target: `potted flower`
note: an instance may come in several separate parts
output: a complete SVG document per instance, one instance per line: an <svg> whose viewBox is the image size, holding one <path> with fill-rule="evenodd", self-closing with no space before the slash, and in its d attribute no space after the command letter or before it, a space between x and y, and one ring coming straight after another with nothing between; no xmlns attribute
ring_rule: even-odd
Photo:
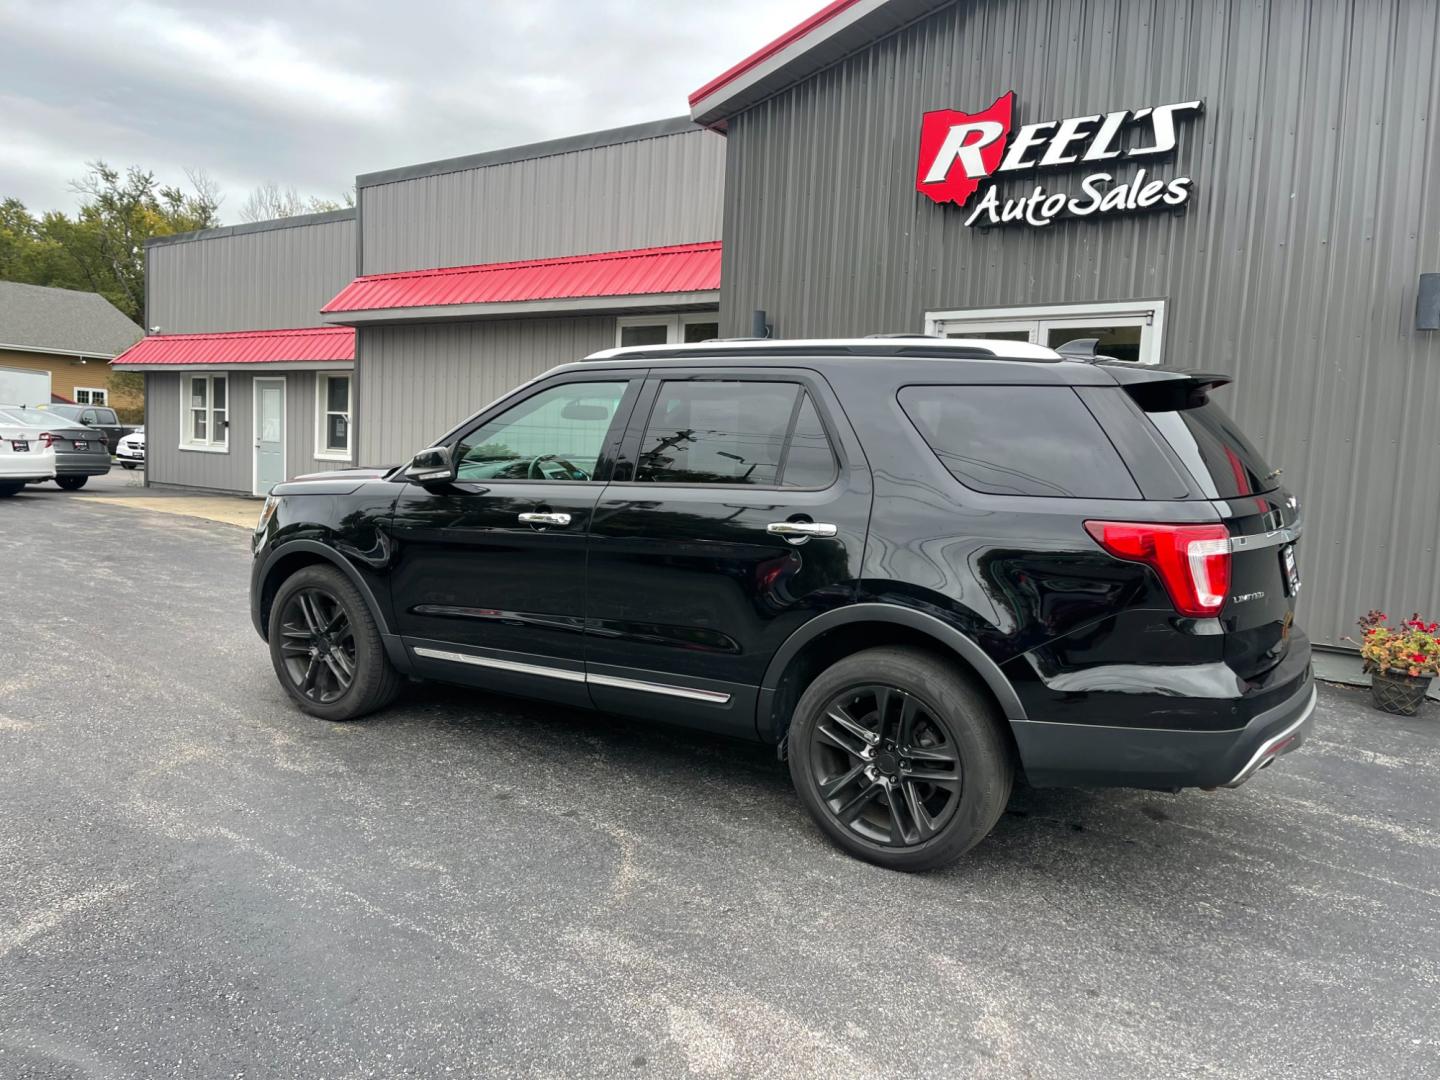
<svg viewBox="0 0 1440 1080"><path fill-rule="evenodd" d="M1359 643L1365 671L1372 673L1372 698L1377 708L1396 715L1415 716L1424 701L1432 678L1440 672L1440 623L1422 620L1417 613L1397 627L1387 625L1388 617L1385 613L1373 610L1357 622L1364 634Z"/></svg>

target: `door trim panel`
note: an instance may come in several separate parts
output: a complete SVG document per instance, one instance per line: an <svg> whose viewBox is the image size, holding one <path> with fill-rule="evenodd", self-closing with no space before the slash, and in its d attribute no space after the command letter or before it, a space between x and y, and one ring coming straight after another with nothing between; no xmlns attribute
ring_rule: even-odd
<svg viewBox="0 0 1440 1080"><path fill-rule="evenodd" d="M587 683L618 689L630 690L722 705L728 704L733 696L727 692L713 691L591 673L585 675Z"/></svg>
<svg viewBox="0 0 1440 1080"><path fill-rule="evenodd" d="M507 671L520 674L577 682L586 682L586 675L582 672L512 661L419 646L412 646L416 656Z"/></svg>

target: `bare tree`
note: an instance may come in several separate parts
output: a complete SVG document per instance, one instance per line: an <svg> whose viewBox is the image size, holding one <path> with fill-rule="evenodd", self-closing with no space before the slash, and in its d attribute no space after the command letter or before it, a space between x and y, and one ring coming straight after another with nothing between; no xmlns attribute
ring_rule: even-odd
<svg viewBox="0 0 1440 1080"><path fill-rule="evenodd" d="M285 218L303 214L324 212L354 205L353 188L343 194L343 203L317 197L303 198L294 186L282 188L272 181L268 181L254 188L238 212L243 221L253 222Z"/></svg>

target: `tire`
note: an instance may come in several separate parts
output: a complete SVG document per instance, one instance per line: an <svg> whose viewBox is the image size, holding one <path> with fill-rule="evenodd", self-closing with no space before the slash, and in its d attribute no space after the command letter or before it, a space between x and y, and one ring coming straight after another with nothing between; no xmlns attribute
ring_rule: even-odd
<svg viewBox="0 0 1440 1080"><path fill-rule="evenodd" d="M56 483L62 490L71 491L79 490L85 486L89 478L86 476L64 476L56 478Z"/></svg>
<svg viewBox="0 0 1440 1080"><path fill-rule="evenodd" d="M312 565L295 572L280 585L271 607L268 634L272 665L283 688L303 711L326 720L346 721L360 718L391 703L404 682L387 657L376 622L359 590L337 569L323 565ZM323 630L318 636L310 630L319 623ZM349 673L348 685L343 685L346 668ZM324 632L325 623L334 629ZM307 606L314 618L306 616Z"/></svg>
<svg viewBox="0 0 1440 1080"><path fill-rule="evenodd" d="M812 682L797 704L788 736L790 773L800 798L825 835L852 856L898 871L923 871L952 862L978 844L991 830L1009 801L1014 772L1009 743L1000 725L1004 722L989 698L952 664L921 650L904 647L881 647L857 653L834 664Z"/></svg>
<svg viewBox="0 0 1440 1080"><path fill-rule="evenodd" d="M23 490L24 484L5 483L0 485L0 498L7 498L12 496Z"/></svg>
<svg viewBox="0 0 1440 1080"><path fill-rule="evenodd" d="M120 462L122 468L128 471L136 468L136 463L125 461Z"/></svg>

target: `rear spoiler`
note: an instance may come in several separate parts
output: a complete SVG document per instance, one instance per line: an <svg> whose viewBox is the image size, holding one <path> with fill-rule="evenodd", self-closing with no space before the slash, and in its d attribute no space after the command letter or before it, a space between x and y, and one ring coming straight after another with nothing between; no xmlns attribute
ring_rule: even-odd
<svg viewBox="0 0 1440 1080"><path fill-rule="evenodd" d="M1149 412L1175 411L1198 407L1207 403L1210 391L1231 383L1234 378L1228 374L1200 371L1151 368L1105 364L1106 368L1142 410Z"/></svg>

